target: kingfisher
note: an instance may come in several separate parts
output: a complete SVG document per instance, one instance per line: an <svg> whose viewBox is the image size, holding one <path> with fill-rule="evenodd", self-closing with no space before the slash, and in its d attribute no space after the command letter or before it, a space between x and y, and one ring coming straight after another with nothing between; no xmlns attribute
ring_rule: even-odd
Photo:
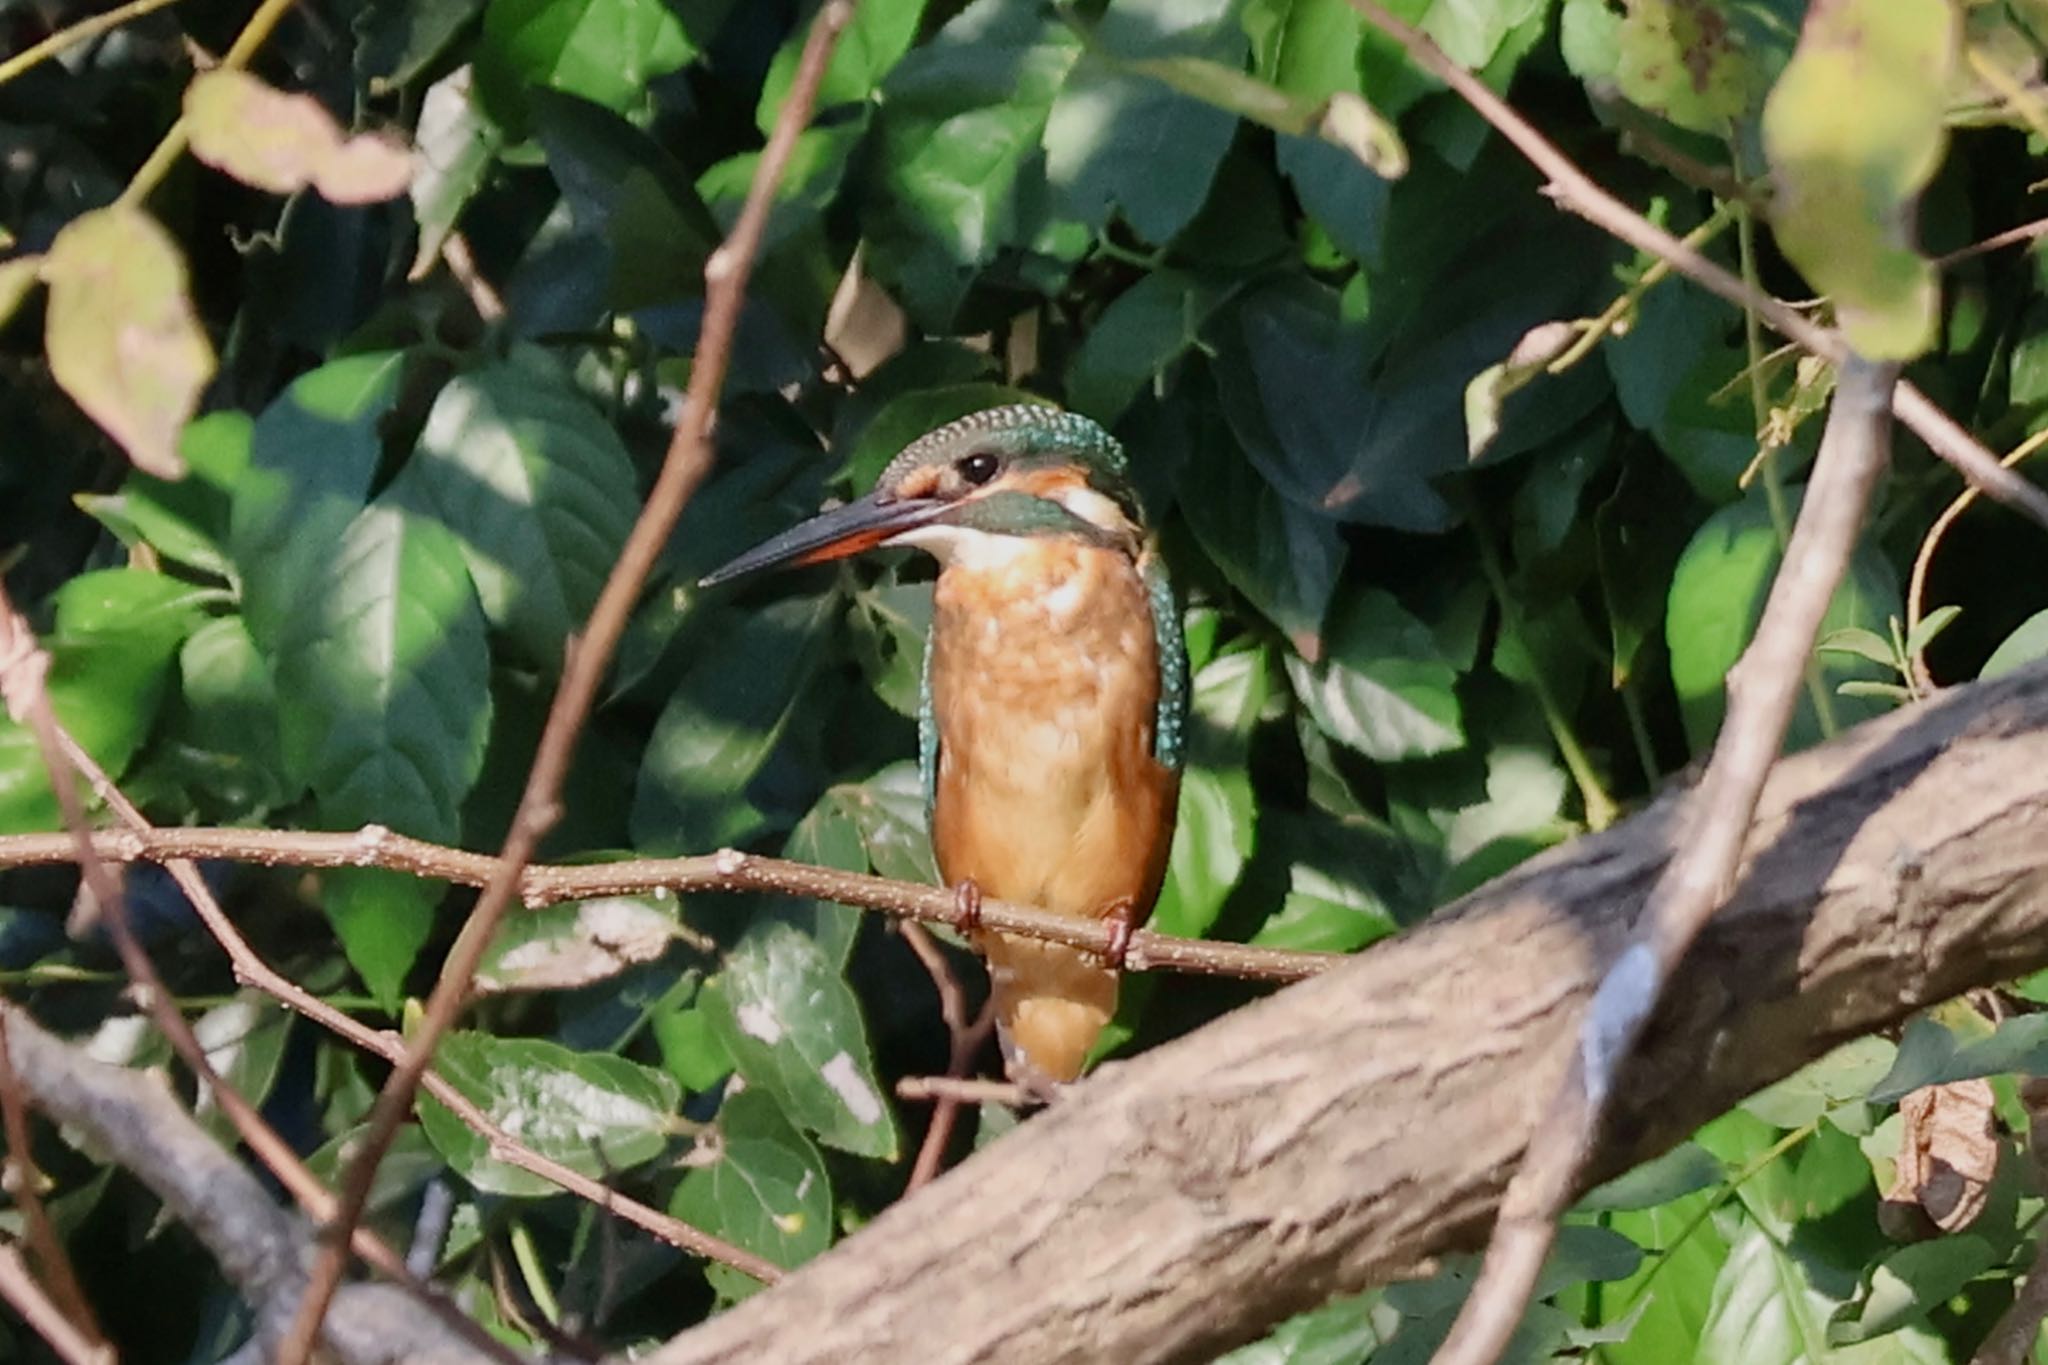
<svg viewBox="0 0 2048 1365"><path fill-rule="evenodd" d="M956 892L971 942L987 958L999 1041L1010 1078L1041 1099L1076 1078L1114 1010L1123 949L1153 908L1165 874L1175 821L1185 738L1189 667L1174 593L1132 485L1124 449L1105 429L1085 417L1048 406L1017 404L982 410L930 431L894 456L870 493L773 537L701 580L706 587L767 569L825 562L882 547L914 547L940 564L922 674L919 745L928 826L940 875ZM1106 955L978 928L982 895L1110 924Z"/></svg>

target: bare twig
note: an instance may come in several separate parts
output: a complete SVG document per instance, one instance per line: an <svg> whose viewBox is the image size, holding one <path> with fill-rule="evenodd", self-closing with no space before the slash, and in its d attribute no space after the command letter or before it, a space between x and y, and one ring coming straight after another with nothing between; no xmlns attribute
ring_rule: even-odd
<svg viewBox="0 0 2048 1365"><path fill-rule="evenodd" d="M66 827L65 840L71 845L92 905L101 917L142 1006L178 1055L210 1093L239 1136L301 1206L317 1218L332 1215L333 1198L247 1099L214 1069L202 1045L128 924L125 896L108 860L101 859L73 775L85 776L97 794L130 823L148 829L148 823L56 717L43 682L49 657L36 647L30 628L0 585L0 691L10 712L34 734ZM506 1356L505 1350L457 1309L407 1273L401 1259L373 1233L358 1228L346 1243L488 1355ZM178 884L219 918L226 920L196 868L187 864Z"/></svg>
<svg viewBox="0 0 2048 1365"><path fill-rule="evenodd" d="M177 0L130 0L115 8L58 29L40 41L0 62L0 86L40 64L117 27L173 3Z"/></svg>
<svg viewBox="0 0 2048 1365"><path fill-rule="evenodd" d="M1021 1086L1012 1082L985 1079L942 1077L903 1077L897 1083L895 1088L898 1098L912 1101L949 1099L957 1103L993 1103L1019 1107L1031 1101L1031 1095Z"/></svg>
<svg viewBox="0 0 2048 1365"><path fill-rule="evenodd" d="M941 1017L949 1036L948 1080L966 1079L975 1054L985 1042L994 1019L992 1000L986 1003L978 1018L968 1020L964 992L940 948L921 924L909 920L900 924L901 936L927 971L939 996ZM957 1096L939 1095L906 1187L906 1193L918 1189L936 1176L954 1128L961 1103Z"/></svg>
<svg viewBox="0 0 2048 1365"><path fill-rule="evenodd" d="M257 1337L266 1341L281 1333L301 1295L312 1239L306 1222L275 1204L255 1175L197 1124L154 1073L105 1064L48 1034L23 1012L1 1002L9 1059L34 1105L67 1133L81 1136L97 1156L118 1164L146 1185L212 1256L255 1315ZM471 1365L508 1358L502 1345L487 1351L451 1321L417 1311L417 1302L398 1287L358 1284L345 1290L344 1308L323 1331L323 1344L342 1365L377 1365L399 1359L443 1365Z"/></svg>
<svg viewBox="0 0 2048 1365"><path fill-rule="evenodd" d="M1768 772L1779 754L1820 624L1854 552L1872 490L1888 462L1891 425L1887 400L1897 369L1852 358L1842 368L1827 427L1795 528L1753 640L1729 676L1729 706L1708 770L1693 798L1677 853L1654 887L1630 944L1606 974L1587 1011L1575 1061L1547 1108L1507 1193L1477 1283L1436 1359L1439 1365L1486 1365L1498 1358L1518 1324L1555 1235L1556 1221L1571 1200L1598 1135L1617 1070L1628 1057L1672 973L1730 889Z"/></svg>
<svg viewBox="0 0 2048 1365"><path fill-rule="evenodd" d="M1912 566L1905 604L1905 633L1909 640L1916 634L1924 613L1926 582L1933 557L1951 527L1978 498L1978 490L1973 486L1962 490L1933 522L1923 539ZM2000 463L2010 469L2048 445L2048 428L2027 438L2001 459ZM1914 649L1909 660L1914 682L1921 695L1931 694L1938 686L1926 662L1924 649Z"/></svg>
<svg viewBox="0 0 2048 1365"><path fill-rule="evenodd" d="M1563 208L1580 216L1632 247L1664 260L1709 291L1741 307L1750 308L1788 339L1840 366L1850 354L1843 336L1815 324L1778 299L1751 288L1738 276L1684 244L1605 191L1493 91L1446 56L1428 36L1391 14L1378 0L1350 0L1354 8L1401 43L1412 60L1456 91L1550 181L1545 190ZM1999 465L1992 453L1955 423L1910 382L1899 379L1890 402L1900 421L1974 486L2048 529L2048 493Z"/></svg>
<svg viewBox="0 0 2048 1365"><path fill-rule="evenodd" d="M70 1328L72 1334L94 1350L105 1346L106 1339L43 1202L40 1187L42 1177L33 1160L25 1096L8 1056L4 1014L0 1014L0 1117L7 1145L4 1187L22 1213L26 1245L47 1290L48 1301Z"/></svg>
<svg viewBox="0 0 2048 1365"><path fill-rule="evenodd" d="M917 921L959 927L958 901L950 890L728 850L702 856L571 865L530 865L519 875L517 896L528 907L599 896L644 894L664 890L682 893L771 893L831 901ZM489 883L497 858L402 836L376 825L348 833L222 828L131 828L93 833L93 847L109 863L154 862L176 871L181 860L217 859L269 866L382 868L476 887ZM1300 981L1342 963L1346 955L1183 939L1148 930L1133 933L1124 966L1125 971L1161 970L1274 982ZM1111 932L1098 921L1058 916L1020 904L989 899L983 902L980 924L1009 935L1034 938L1098 952L1109 949ZM78 852L65 835L0 835L0 869L73 862ZM285 1002L304 1013L320 1002L303 992ZM275 976L269 983L242 978L267 990L291 985ZM238 974L250 963L236 957Z"/></svg>
<svg viewBox="0 0 2048 1365"><path fill-rule="evenodd" d="M2014 245L2030 243L2048 233L2048 218L2041 218L2010 228L1936 258L1936 265L1947 267L1969 259Z"/></svg>
<svg viewBox="0 0 2048 1365"><path fill-rule="evenodd" d="M31 1274L28 1265L14 1244L0 1241L0 1299L10 1305L66 1365L113 1365L114 1353L96 1333L90 1335L57 1305Z"/></svg>
<svg viewBox="0 0 2048 1365"><path fill-rule="evenodd" d="M476 969L517 889L522 872L558 815L557 799L581 730L595 702L614 649L681 512L711 467L710 428L727 371L748 281L780 180L809 117L837 37L853 16L853 0L827 0L814 19L794 80L763 151L739 219L705 265L705 311L684 404L658 478L594 607L582 636L574 641L498 863L449 954L403 1061L394 1067L373 1108L362 1146L346 1170L334 1235L316 1264L300 1317L279 1355L280 1365L301 1365L309 1357L327 1306L345 1266L346 1235L360 1218L379 1164L407 1113L436 1047L464 1005Z"/></svg>

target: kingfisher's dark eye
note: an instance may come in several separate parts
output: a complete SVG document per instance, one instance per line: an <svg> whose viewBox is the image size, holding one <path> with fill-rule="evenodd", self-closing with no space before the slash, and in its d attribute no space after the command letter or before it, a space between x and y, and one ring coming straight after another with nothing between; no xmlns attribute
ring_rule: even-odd
<svg viewBox="0 0 2048 1365"><path fill-rule="evenodd" d="M955 468L964 480L973 485L986 484L998 471L1001 463L993 453L979 452L964 457L956 462Z"/></svg>

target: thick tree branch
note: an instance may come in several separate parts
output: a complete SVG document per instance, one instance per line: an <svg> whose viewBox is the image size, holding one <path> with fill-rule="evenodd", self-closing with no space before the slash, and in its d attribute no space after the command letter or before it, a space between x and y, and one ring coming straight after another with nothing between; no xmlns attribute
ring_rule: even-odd
<svg viewBox="0 0 2048 1365"><path fill-rule="evenodd" d="M1205 1358L1333 1295L1383 1282L1479 1240L1575 1047L1584 1005L1629 933L1678 836L1682 794L1623 823L1531 861L1411 933L1085 1082L1065 1100L906 1200L780 1285L675 1340L656 1357L663 1365L709 1362L1167 1360ZM1708 925L1617 1086L1614 1111L1587 1178L1609 1175L1662 1150L1745 1095L1834 1046L1960 991L2048 964L2048 665L1946 694L1777 765L1762 798L1732 899Z"/></svg>
<svg viewBox="0 0 2048 1365"><path fill-rule="evenodd" d="M0 1003L9 1058L26 1094L41 1112L146 1184L216 1260L257 1317L259 1338L271 1338L284 1329L303 1292L313 1241L307 1224L275 1204L248 1168L203 1131L155 1075L101 1063L43 1031L25 1012ZM363 1285L344 1289L341 1309L325 1325L322 1342L345 1365L376 1365L401 1360L469 1365L494 1359L396 1287Z"/></svg>
<svg viewBox="0 0 2048 1365"><path fill-rule="evenodd" d="M1562 1215L1572 1201L1622 1066L1687 951L1728 893L1768 772L1782 749L1824 615L1845 575L1865 523L1870 496L1889 463L1891 422L1888 398L1898 367L1872 364L1852 355L1844 362L1812 478L1753 639L1728 677L1728 707L1709 765L1685 815L1685 840L1661 875L1630 945L1602 980L1583 1030L1578 1055L1564 1077L1506 1195L1477 1281L1436 1359L1437 1365L1489 1365L1502 1355L1524 1315Z"/></svg>

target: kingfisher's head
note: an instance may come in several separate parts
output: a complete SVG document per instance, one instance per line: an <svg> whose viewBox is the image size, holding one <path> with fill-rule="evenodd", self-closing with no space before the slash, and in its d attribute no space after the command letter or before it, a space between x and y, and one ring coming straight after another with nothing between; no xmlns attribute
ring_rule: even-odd
<svg viewBox="0 0 2048 1365"><path fill-rule="evenodd" d="M820 514L746 552L702 580L705 587L766 569L823 562L882 546L913 546L933 553L943 564L971 563L1012 553L1031 540L1066 539L1138 555L1145 535L1123 448L1095 421L1048 406L1017 404L984 410L942 426L909 445L890 462L868 496Z"/></svg>

